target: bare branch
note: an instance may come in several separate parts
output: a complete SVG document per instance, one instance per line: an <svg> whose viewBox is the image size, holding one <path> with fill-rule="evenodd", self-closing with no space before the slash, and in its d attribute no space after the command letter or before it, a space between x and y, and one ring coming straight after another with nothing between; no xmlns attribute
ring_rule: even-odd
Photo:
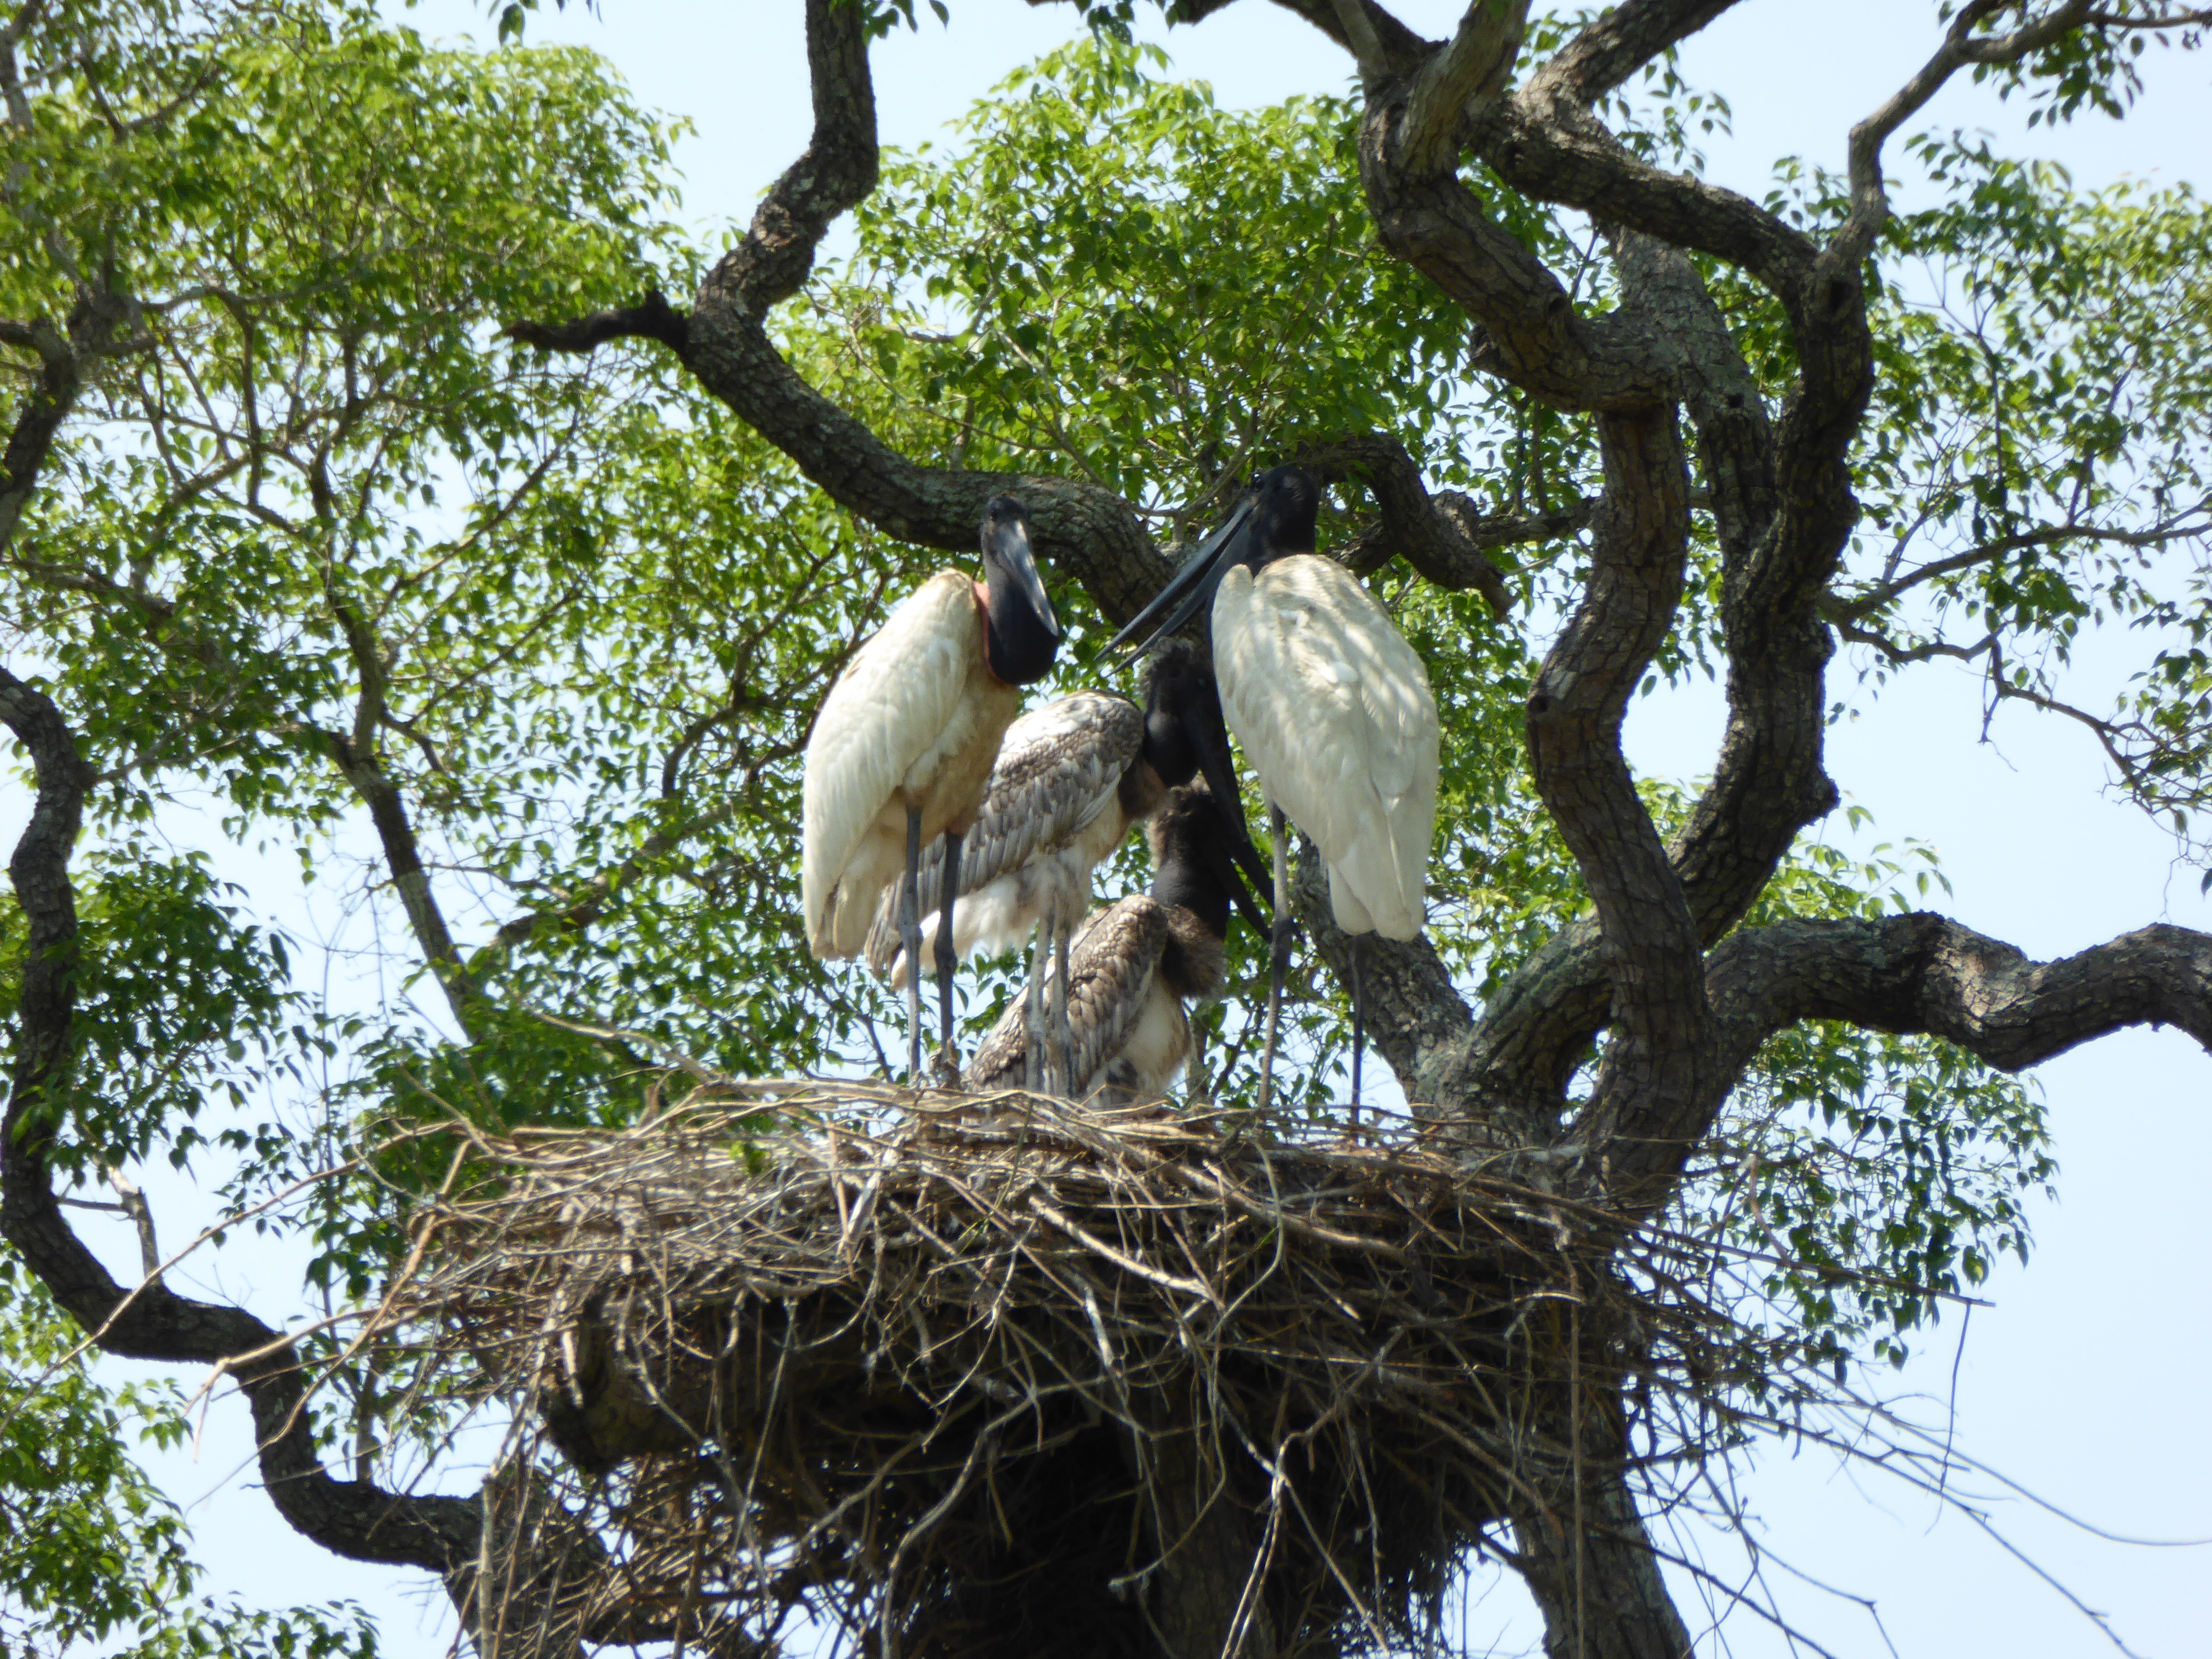
<svg viewBox="0 0 2212 1659"><path fill-rule="evenodd" d="M2010 535L1930 561L1898 576L1847 595L1824 596L1821 615L1836 623L1863 620L1919 585L2003 558L2012 553L2085 541L2140 549L2160 547L2212 531L2212 520L2196 517L2212 512L2212 501L2206 501L2141 531L2074 524L2051 526Z"/></svg>
<svg viewBox="0 0 2212 1659"><path fill-rule="evenodd" d="M1855 264L1864 257L1889 215L1888 201L1880 162L1881 149L1895 129L1928 102L1959 69L1971 64L2010 64L2050 44L2081 24L2089 16L2089 0L2069 0L2056 10L2008 33L1991 38L1975 32L2013 0L1969 0L1954 17L1942 45L1910 82L1850 134L1848 168L1852 211L1829 244L1824 258L1828 264Z"/></svg>
<svg viewBox="0 0 2212 1659"><path fill-rule="evenodd" d="M78 948L73 889L68 870L91 772L53 702L42 692L0 667L0 717L31 753L38 785L37 802L9 868L28 927L8 1102L0 1128L0 1231L56 1299L109 1352L135 1358L227 1366L249 1399L256 1424L264 1484L286 1521L318 1544L351 1559L412 1565L448 1573L474 1561L477 1526L476 1506L462 1498L395 1495L364 1483L333 1480L321 1468L304 1410L305 1382L289 1340L240 1308L184 1298L156 1279L126 1292L62 1218L49 1162L69 1082Z"/></svg>
<svg viewBox="0 0 2212 1659"><path fill-rule="evenodd" d="M1706 978L1729 1062L1739 1069L1766 1037L1803 1018L1842 1019L1879 1030L1941 1036L2002 1070L2016 1071L2112 1031L2138 1024L2173 1024L2212 1049L2212 936L2169 925L2154 925L2059 961L2039 963L2009 944L1987 938L1937 914L1915 913L1874 920L1791 921L1735 935L1713 951Z"/></svg>

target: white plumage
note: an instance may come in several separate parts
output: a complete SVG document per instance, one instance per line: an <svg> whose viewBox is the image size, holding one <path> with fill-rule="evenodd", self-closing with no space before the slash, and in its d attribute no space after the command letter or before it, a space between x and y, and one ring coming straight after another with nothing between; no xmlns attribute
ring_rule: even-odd
<svg viewBox="0 0 2212 1659"><path fill-rule="evenodd" d="M957 570L936 573L902 604L852 659L823 702L807 744L805 766L802 893L810 948L817 957L834 959L860 955L882 890L897 880L905 866L908 808L920 808L925 846L950 830L965 831L982 803L1000 740L1018 710L1020 693L993 675L986 659L983 617L975 583Z"/></svg>
<svg viewBox="0 0 2212 1659"><path fill-rule="evenodd" d="M1315 842L1328 870L1334 915L1345 932L1412 939L1423 926L1425 871L1433 834L1440 750L1438 715L1425 666L1379 605L1343 567L1313 554L1292 554L1273 559L1255 573L1240 565L1225 572L1214 600L1210 625L1224 717L1271 800Z"/></svg>

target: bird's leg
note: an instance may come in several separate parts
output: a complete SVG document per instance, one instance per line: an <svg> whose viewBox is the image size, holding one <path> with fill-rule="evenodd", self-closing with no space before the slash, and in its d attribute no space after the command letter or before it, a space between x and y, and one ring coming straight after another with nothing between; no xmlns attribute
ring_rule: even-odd
<svg viewBox="0 0 2212 1659"><path fill-rule="evenodd" d="M1273 848L1273 911L1269 965L1269 988L1267 1003L1261 1079L1256 1100L1256 1110L1267 1112L1272 1101L1272 1071L1278 1044L1282 987L1287 963L1291 927L1286 848L1286 820L1282 810L1271 800L1268 804L1270 830Z"/></svg>
<svg viewBox="0 0 2212 1659"><path fill-rule="evenodd" d="M945 835L939 925L935 941L935 956L940 1003L940 1047L936 1061L937 1079L940 1086L949 1089L959 1088L959 1067L954 1045L954 980L957 963L954 922L963 836L950 830Z"/></svg>
<svg viewBox="0 0 2212 1659"><path fill-rule="evenodd" d="M1032 952L1030 975L1025 994L1025 1022L1026 1046L1024 1087L1033 1092L1048 1092L1043 988L1052 925L1049 911L1038 922Z"/></svg>
<svg viewBox="0 0 2212 1659"><path fill-rule="evenodd" d="M910 1060L908 1087L919 1089L921 1082L921 1039L920 1022L921 932L919 909L919 883L921 841L920 809L909 806L907 815L907 866L900 905L900 923L905 954Z"/></svg>
<svg viewBox="0 0 2212 1659"><path fill-rule="evenodd" d="M1352 934L1350 940L1352 994L1353 1024L1351 1079L1350 1128L1352 1139L1358 1139L1360 1124L1362 1066L1364 1053L1364 1004L1360 957L1363 934Z"/></svg>
<svg viewBox="0 0 2212 1659"><path fill-rule="evenodd" d="M1073 1036L1068 1006L1070 945L1073 927L1072 917L1055 912L1054 938L1054 988L1053 999L1053 1021L1059 1048L1058 1074L1062 1097L1073 1100L1082 1080L1074 1075Z"/></svg>

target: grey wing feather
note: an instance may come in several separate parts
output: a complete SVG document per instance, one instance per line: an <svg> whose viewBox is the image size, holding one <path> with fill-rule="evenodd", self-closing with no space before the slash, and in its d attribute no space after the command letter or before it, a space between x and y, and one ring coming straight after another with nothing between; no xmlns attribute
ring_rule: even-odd
<svg viewBox="0 0 2212 1659"><path fill-rule="evenodd" d="M1081 692L1034 710L1009 729L993 770L984 807L963 846L960 890L963 897L1077 836L1114 801L1121 775L1140 750L1144 734L1144 713L1127 699L1097 692ZM866 957L878 974L887 971L902 948L898 928L899 882L884 890L866 945ZM926 917L941 907L943 848L941 842L923 850L917 915Z"/></svg>
<svg viewBox="0 0 2212 1659"><path fill-rule="evenodd" d="M1142 1015L1170 930L1170 911L1147 894L1127 896L1095 915L1071 950L1068 1009L1073 1049L1072 1070L1078 1079L1088 1079L1120 1053ZM969 1087L979 1090L1018 1086L1029 1047L1025 1000L1018 995L975 1055L968 1073ZM1049 1007L1051 975L1048 973L1047 1004Z"/></svg>

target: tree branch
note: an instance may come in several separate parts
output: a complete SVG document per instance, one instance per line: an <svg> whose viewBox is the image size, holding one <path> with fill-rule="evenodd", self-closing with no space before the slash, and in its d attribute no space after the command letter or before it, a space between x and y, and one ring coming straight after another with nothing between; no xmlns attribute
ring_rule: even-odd
<svg viewBox="0 0 2212 1659"><path fill-rule="evenodd" d="M1586 514L1571 511L1532 518L1485 518L1468 498L1454 491L1431 497L1413 457L1396 439L1378 434L1305 447L1296 458L1328 483L1357 477L1373 493L1383 515L1378 533L1362 538L1360 560L1371 568L1394 555L1401 555L1425 580L1454 592L1473 587L1481 593L1494 615L1503 617L1511 611L1512 596L1499 572L1482 556L1481 548L1573 533Z"/></svg>
<svg viewBox="0 0 2212 1659"><path fill-rule="evenodd" d="M1528 702L1527 738L1536 787L1583 875L1602 933L1616 1029L1583 1118L1585 1141L1613 1164L1613 1199L1633 1212L1656 1206L1691 1146L1685 1131L1704 1096L1710 1021L1701 984L1702 944L1676 872L1636 789L1619 741L1626 704L1670 626L1681 590L1690 526L1686 471L1672 408L1633 416L1604 416L1597 422L1607 490L1592 526L1592 568L1582 601L1539 671Z"/></svg>
<svg viewBox="0 0 2212 1659"><path fill-rule="evenodd" d="M1361 63L1364 81L1371 64L1380 83L1413 72L1435 46L1412 30L1375 0L1274 0L1277 5L1305 19ZM1368 60L1361 59L1361 42L1367 42ZM1352 23L1346 15L1356 12L1360 21ZM1218 9L1208 1L1206 10Z"/></svg>
<svg viewBox="0 0 2212 1659"><path fill-rule="evenodd" d="M2203 502L2147 529L2136 531L2078 525L2051 526L2002 538L1929 562L1893 579L1847 595L1824 595L1820 614L1832 623L1861 621L1922 583L2002 559L2011 553L2087 540L2132 548L2160 548L2175 540L2206 534L2207 522L2188 523L2190 516L2212 511L2212 501Z"/></svg>
<svg viewBox="0 0 2212 1659"><path fill-rule="evenodd" d="M409 1565L448 1574L475 1559L477 1510L469 1499L398 1495L362 1482L334 1480L320 1467L305 1407L306 1382L289 1341L241 1309L183 1297L156 1279L126 1292L67 1225L53 1188L49 1158L67 1112L78 947L73 890L68 870L91 772L54 703L42 692L0 667L0 717L31 753L39 788L33 811L10 862L10 878L28 925L8 1104L0 1127L0 1232L102 1351L138 1359L225 1366L247 1396L255 1420L262 1477L272 1500L290 1525L322 1547L356 1559Z"/></svg>
<svg viewBox="0 0 2212 1659"><path fill-rule="evenodd" d="M2212 935L2161 923L2057 961L2036 963L2012 945L1987 938L1937 914L1913 913L1886 918L1787 921L1735 935L1712 951L1706 980L1728 1063L1739 1070L1769 1036L1802 1019L1839 1019L1886 1031L1942 1036L2003 1071L2016 1071L2121 1029L2142 1024L2176 1026L2212 1050Z"/></svg>
<svg viewBox="0 0 2212 1659"><path fill-rule="evenodd" d="M1632 0L1608 10L1589 24L1554 57L1549 69L1585 103L1593 103L1644 66L1738 3L1740 0Z"/></svg>
<svg viewBox="0 0 2212 1659"><path fill-rule="evenodd" d="M1473 0L1444 49L1431 55L1416 73L1407 99L1407 113L1398 136L1400 165L1410 176L1423 177L1455 168L1468 120L1501 94L1510 76L1525 33L1528 0Z"/></svg>
<svg viewBox="0 0 2212 1659"><path fill-rule="evenodd" d="M921 466L888 446L866 424L812 387L779 353L763 325L767 311L803 284L827 225L872 190L878 172L874 100L866 52L866 8L847 0L807 0L806 30L816 124L809 148L769 191L744 239L708 274L678 339L675 312L648 299L638 307L570 323L510 325L511 337L549 349L579 350L623 335L651 336L669 343L704 386L785 453L835 501L890 535L927 546L972 553L983 506L995 494L1017 493L1029 508L1036 550L1052 567L1081 584L1113 620L1133 616L1173 572L1127 502L1105 489L1062 478Z"/></svg>
<svg viewBox="0 0 2212 1659"><path fill-rule="evenodd" d="M1418 1123L1437 1121L1440 1078L1468 1035L1473 1018L1453 985L1449 970L1425 935L1401 943L1371 933L1359 937L1359 973L1368 1028L1400 1082ZM1312 942L1341 985L1351 985L1352 939L1336 926L1325 866L1310 842L1300 836L1292 890L1293 905Z"/></svg>
<svg viewBox="0 0 2212 1659"><path fill-rule="evenodd" d="M563 323L517 322L501 331L507 338L543 350L586 354L612 339L635 337L658 340L681 356L689 345L689 318L669 305L660 290L653 288L636 307L597 313Z"/></svg>
<svg viewBox="0 0 2212 1659"><path fill-rule="evenodd" d="M2069 0L2053 13L2002 36L1977 36L1975 30L2015 0L1968 0L1954 17L1942 45L1910 82L1868 118L1854 126L1849 137L1848 171L1851 212L1828 245L1824 261L1833 264L1855 264L1864 258L1890 213L1880 161L1881 149L1896 128L1927 103L1959 69L1970 64L1995 64L2015 62L2080 26L2089 15L2089 0Z"/></svg>

